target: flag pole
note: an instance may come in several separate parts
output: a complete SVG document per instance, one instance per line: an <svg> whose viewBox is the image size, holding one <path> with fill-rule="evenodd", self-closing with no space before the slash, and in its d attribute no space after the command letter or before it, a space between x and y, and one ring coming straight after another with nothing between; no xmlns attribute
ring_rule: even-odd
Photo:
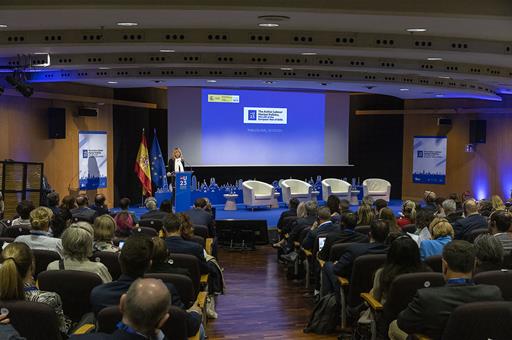
<svg viewBox="0 0 512 340"><path fill-rule="evenodd" d="M141 201L140 208L143 208L144 206L144 185L141 184ZM143 137L145 133L145 129L143 128L142 128L142 135Z"/></svg>

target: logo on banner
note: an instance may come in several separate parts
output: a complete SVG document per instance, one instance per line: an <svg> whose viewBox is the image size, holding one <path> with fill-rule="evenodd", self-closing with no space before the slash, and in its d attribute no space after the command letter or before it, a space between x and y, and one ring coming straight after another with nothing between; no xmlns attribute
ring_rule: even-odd
<svg viewBox="0 0 512 340"><path fill-rule="evenodd" d="M83 157L84 158L88 158L89 156L88 155L88 151L89 150L86 149L82 150L83 154L82 158Z"/></svg>
<svg viewBox="0 0 512 340"><path fill-rule="evenodd" d="M423 158L423 151L417 151L417 157L419 158Z"/></svg>
<svg viewBox="0 0 512 340"><path fill-rule="evenodd" d="M188 185L187 177L188 179L187 175L184 175L179 177L179 181L180 189L186 189Z"/></svg>

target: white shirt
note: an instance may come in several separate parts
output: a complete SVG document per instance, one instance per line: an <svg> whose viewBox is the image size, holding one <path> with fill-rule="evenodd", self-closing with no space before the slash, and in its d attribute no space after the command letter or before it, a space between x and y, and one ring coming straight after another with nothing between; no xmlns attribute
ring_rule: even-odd
<svg viewBox="0 0 512 340"><path fill-rule="evenodd" d="M18 242L27 244L31 249L42 250L46 250L53 251L57 253L63 258L63 250L62 243L61 239L51 237L48 233L42 231L38 231L32 230L30 235L22 235L17 237L13 242Z"/></svg>
<svg viewBox="0 0 512 340"><path fill-rule="evenodd" d="M183 172L184 170L183 163L181 158L176 158L174 161L174 168L175 172Z"/></svg>

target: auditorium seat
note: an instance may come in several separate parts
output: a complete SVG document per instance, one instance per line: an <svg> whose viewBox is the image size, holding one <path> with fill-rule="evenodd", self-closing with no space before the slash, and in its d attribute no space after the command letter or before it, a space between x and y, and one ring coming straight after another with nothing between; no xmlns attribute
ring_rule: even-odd
<svg viewBox="0 0 512 340"><path fill-rule="evenodd" d="M12 226L5 229L4 230L2 236L5 237L11 238L15 238L22 235L29 235L30 233L30 229L25 227L16 226Z"/></svg>
<svg viewBox="0 0 512 340"><path fill-rule="evenodd" d="M63 339L59 330L59 322L55 313L54 309L47 304L42 303L18 300L13 301L0 301L0 308L5 308L9 310L9 318L13 327L24 337L28 340L36 339L39 340L58 340Z"/></svg>
<svg viewBox="0 0 512 340"><path fill-rule="evenodd" d="M205 239L203 237L195 235L193 235L191 239L191 241L192 241L200 245L204 250L205 246Z"/></svg>
<svg viewBox="0 0 512 340"><path fill-rule="evenodd" d="M477 273L473 278L474 282L477 284L481 284L494 285L499 287L502 293L503 298L508 301L512 301L512 271L506 270L497 270L495 271L489 271Z"/></svg>
<svg viewBox="0 0 512 340"><path fill-rule="evenodd" d="M425 259L425 264L429 266L434 272L442 273L442 255L433 255L435 256L430 256Z"/></svg>
<svg viewBox="0 0 512 340"><path fill-rule="evenodd" d="M479 229L473 230L463 236L464 240L473 243L476 238L480 235L488 233L490 231L486 228L483 228Z"/></svg>
<svg viewBox="0 0 512 340"><path fill-rule="evenodd" d="M143 227L152 228L158 233L162 228L163 223L162 220L152 219L144 219L139 221L139 227Z"/></svg>
<svg viewBox="0 0 512 340"><path fill-rule="evenodd" d="M114 281L118 279L121 274L121 267L119 261L119 253L114 252L98 251L100 252L95 252L91 258L91 260L96 262L100 262L106 266L111 276Z"/></svg>
<svg viewBox="0 0 512 340"><path fill-rule="evenodd" d="M443 340L461 339L468 340L479 340L488 339L505 340L511 338L512 330L512 303L500 301L498 302L479 302L469 303L459 306L451 313L442 336Z"/></svg>
<svg viewBox="0 0 512 340"><path fill-rule="evenodd" d="M312 186L309 184L307 182L295 179L287 179L280 182L280 185L282 189L283 199L283 203L284 201L287 205L291 198L296 198L300 201L308 201L312 199Z"/></svg>
<svg viewBox="0 0 512 340"><path fill-rule="evenodd" d="M370 226L368 225L359 225L354 228L354 231L363 234L368 235L370 231Z"/></svg>
<svg viewBox="0 0 512 340"><path fill-rule="evenodd" d="M195 235L203 237L204 239L208 238L209 234L208 233L208 227L203 225L195 225L194 223L193 227L193 231Z"/></svg>
<svg viewBox="0 0 512 340"><path fill-rule="evenodd" d="M165 283L171 283L175 286L177 290L181 300L185 305L187 309L191 307L195 302L197 297L192 280L188 276L179 274L163 273L146 273L144 276L147 278L153 278L162 280Z"/></svg>
<svg viewBox="0 0 512 340"><path fill-rule="evenodd" d="M336 196L341 199L346 199L350 201L351 195L351 184L347 182L340 179L334 178L328 178L321 181L322 186L322 200L327 201L329 196L332 195Z"/></svg>
<svg viewBox="0 0 512 340"><path fill-rule="evenodd" d="M249 208L252 208L260 206L266 206L270 207L272 203L272 200L274 197L275 190L273 186L264 182L253 180L243 181L243 199L244 205Z"/></svg>
<svg viewBox="0 0 512 340"><path fill-rule="evenodd" d="M54 261L57 261L61 259L60 255L57 252L46 250L33 249L32 251L35 259L35 264L34 277L37 278L38 274L46 270L48 266L48 264Z"/></svg>
<svg viewBox="0 0 512 340"><path fill-rule="evenodd" d="M383 199L389 203L390 198L391 184L387 180L375 178L370 178L363 181L363 193L364 197L371 197L374 201L377 199Z"/></svg>
<svg viewBox="0 0 512 340"><path fill-rule="evenodd" d="M76 322L80 320L84 314L92 311L89 297L92 289L98 285L102 284L101 278L96 274L88 272L71 270L51 270L42 272L38 275L38 285L41 290L59 293L61 298L64 314Z"/></svg>
<svg viewBox="0 0 512 340"><path fill-rule="evenodd" d="M195 294L197 295L200 290L200 283L201 275L200 271L199 260L195 256L186 254L170 253L170 263L179 268L187 269L190 274L191 279L194 287Z"/></svg>
<svg viewBox="0 0 512 340"><path fill-rule="evenodd" d="M417 228L415 224L406 224L408 225L404 225L401 229L405 232L413 234L416 232Z"/></svg>
<svg viewBox="0 0 512 340"><path fill-rule="evenodd" d="M142 234L147 236L152 237L158 236L158 235L157 231L153 228L149 227L134 227L132 231L132 235Z"/></svg>
<svg viewBox="0 0 512 340"><path fill-rule="evenodd" d="M366 303L370 306L371 313L373 314L372 322L378 320L375 326L370 328L377 329L378 337L386 338L388 328L390 323L397 318L398 314L407 307L412 300L418 289L432 287L439 287L445 284L444 278L441 273L425 272L420 273L412 273L399 275L395 278L390 287L385 304L383 305L378 301L374 299L372 295L368 293L362 293L361 296Z"/></svg>

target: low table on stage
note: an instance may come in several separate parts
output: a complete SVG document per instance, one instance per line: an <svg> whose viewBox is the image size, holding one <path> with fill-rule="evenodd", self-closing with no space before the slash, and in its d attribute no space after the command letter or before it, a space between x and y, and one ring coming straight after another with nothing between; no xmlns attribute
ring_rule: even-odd
<svg viewBox="0 0 512 340"><path fill-rule="evenodd" d="M359 205L358 194L359 196L360 190L351 190L351 194L350 203L352 205Z"/></svg>
<svg viewBox="0 0 512 340"><path fill-rule="evenodd" d="M237 199L239 195L237 194L223 194L224 198L226 198L225 207L224 205L224 210L237 210L237 208L236 199Z"/></svg>
<svg viewBox="0 0 512 340"><path fill-rule="evenodd" d="M317 201L318 199L318 195L321 193L318 191L312 191L311 194L311 200L313 201Z"/></svg>
<svg viewBox="0 0 512 340"><path fill-rule="evenodd" d="M271 208L279 208L279 204L278 200L281 194L282 193L276 192L274 192L274 196L271 202Z"/></svg>

